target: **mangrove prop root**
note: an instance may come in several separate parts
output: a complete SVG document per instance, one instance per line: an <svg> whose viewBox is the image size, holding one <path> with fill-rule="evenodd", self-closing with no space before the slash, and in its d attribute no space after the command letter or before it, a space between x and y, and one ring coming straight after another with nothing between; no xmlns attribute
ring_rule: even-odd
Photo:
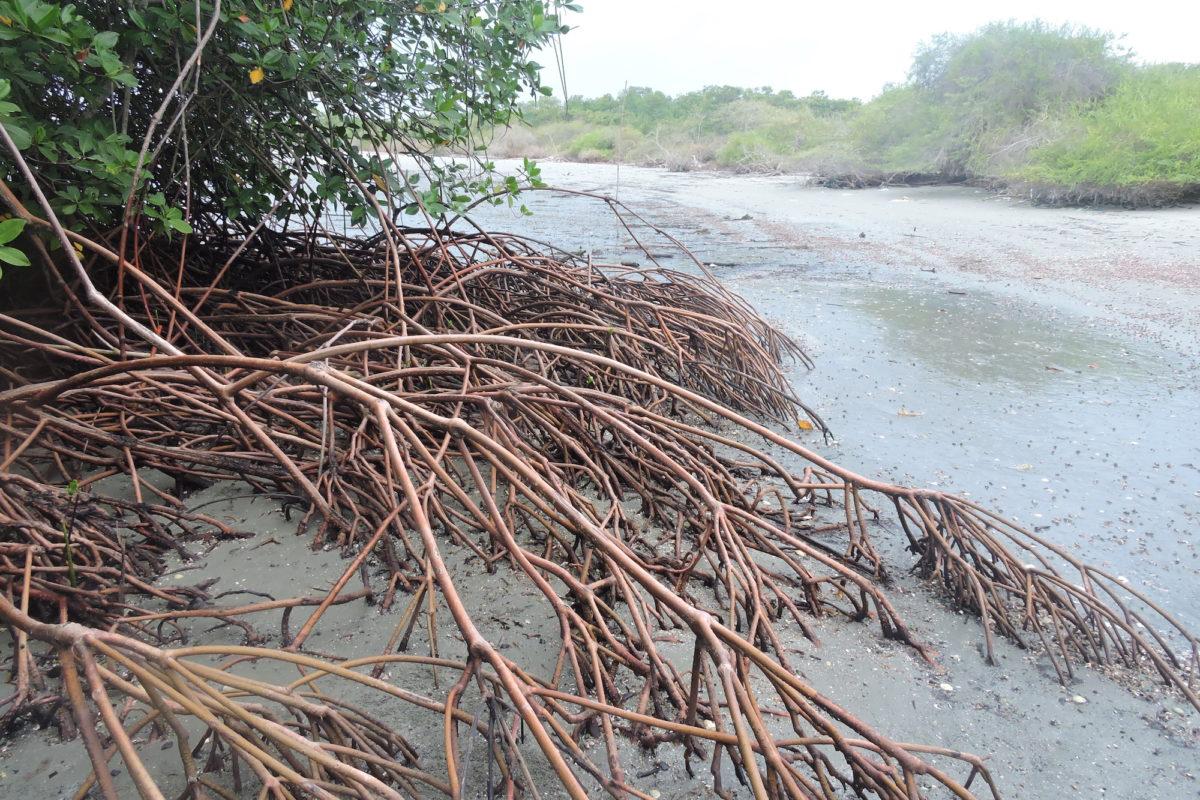
<svg viewBox="0 0 1200 800"><path fill-rule="evenodd" d="M882 634L932 658L888 599L887 566L873 542L889 505L922 575L980 618L989 659L996 635L1043 650L1065 682L1081 662L1149 670L1196 705L1197 639L1135 588L961 497L887 484L846 470L778 431L781 424L827 430L793 393L779 363L802 352L702 271L605 267L511 236L389 227L379 236L355 240L314 230L194 243L184 265L152 246L121 267L140 289L107 306L78 300L105 292L86 275L60 275L76 314L35 307L0 314L5 389L0 394L0 616L15 633L18 689L0 708L7 720L58 691L96 768L84 790L115 797L109 770L116 759L144 799L172 793L142 760L138 736L147 727L174 740L189 797L240 797L246 783L263 798L463 796L473 740L484 737L489 790L537 797L537 776L550 770L569 796L649 797L628 768L628 745L681 744L689 769L707 759L718 793L732 777L758 798L919 797L933 783L959 798L998 793L981 759L958 751L894 741L799 678L785 647L784 621L813 639L812 617L832 615L874 622ZM165 589L154 584L166 553L237 532L185 506L189 489L228 480L301 504L313 546L338 546L353 556L326 596L218 605L203 586ZM477 627L479 618L446 560L451 551L521 576L558 629L557 660L548 674L509 658ZM355 662L315 655L305 645L329 606L366 596L387 610L408 594L387 651ZM372 712L338 698L345 683L443 722L443 751L422 754ZM462 661L400 653L425 605L431 634L443 608L467 648ZM306 623L272 650L247 620L261 610L315 606ZM200 615L244 628L247 645L187 646L179 623ZM446 679L434 697L381 677L393 666L431 668ZM272 662L295 666L303 677L283 685L250 674ZM46 686L30 640L60 665L61 689ZM129 480L134 500L103 496L99 480L117 474ZM102 244L81 241L96 262L116 260ZM664 651L663 636L686 644L690 657ZM176 492L155 488L154 471L174 477ZM85 486L74 498L61 488L75 477Z"/></svg>

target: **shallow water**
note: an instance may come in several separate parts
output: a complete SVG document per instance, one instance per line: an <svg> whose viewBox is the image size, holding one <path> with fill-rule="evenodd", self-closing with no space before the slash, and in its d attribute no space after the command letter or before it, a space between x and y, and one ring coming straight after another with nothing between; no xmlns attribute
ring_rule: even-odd
<svg viewBox="0 0 1200 800"><path fill-rule="evenodd" d="M1065 329L1054 321L1035 317L1013 317L1004 306L1002 298L977 291L967 296L932 294L927 290L875 283L862 283L846 294L846 307L879 327L882 339L893 343L898 352L937 372L946 383L996 388L1010 387L1028 391L1047 391L1071 379L1059 377L1062 372L1093 378L1092 384L1103 380L1144 379L1146 372L1121 343L1092 329Z"/></svg>

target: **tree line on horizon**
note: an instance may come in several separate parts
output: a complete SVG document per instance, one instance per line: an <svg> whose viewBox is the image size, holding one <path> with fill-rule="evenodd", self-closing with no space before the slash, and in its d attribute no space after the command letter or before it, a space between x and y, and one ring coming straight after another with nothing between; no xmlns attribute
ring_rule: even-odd
<svg viewBox="0 0 1200 800"><path fill-rule="evenodd" d="M523 122L498 133L491 153L592 161L620 161L683 170L705 168L813 174L834 185L863 186L894 180L931 182L973 180L1027 191L1046 201L1157 204L1195 197L1200 187L1200 64L1138 64L1115 35L1085 28L1035 22L996 22L969 34L939 34L917 48L907 76L867 101L834 98L821 91L802 96L787 90L714 86L673 96L645 86L594 98L572 97L565 107L559 97L543 97L522 107Z"/></svg>

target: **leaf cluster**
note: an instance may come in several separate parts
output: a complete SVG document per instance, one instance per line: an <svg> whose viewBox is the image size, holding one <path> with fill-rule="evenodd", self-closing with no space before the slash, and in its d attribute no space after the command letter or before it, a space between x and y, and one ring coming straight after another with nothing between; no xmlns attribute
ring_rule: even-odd
<svg viewBox="0 0 1200 800"><path fill-rule="evenodd" d="M87 0L73 3L38 0L0 0L0 120L66 224L101 234L120 224L132 193L132 214L163 234L225 230L231 223L251 224L272 211L283 221L315 217L332 206L362 223L378 203L390 213L454 210L478 196L510 187L492 171L461 163L435 163L429 155L433 148L471 152L481 131L510 120L521 97L542 90L534 50L565 31L554 3L531 0ZM19 194L26 190L6 152L0 155L0 177ZM198 67L176 80L212 27Z"/></svg>

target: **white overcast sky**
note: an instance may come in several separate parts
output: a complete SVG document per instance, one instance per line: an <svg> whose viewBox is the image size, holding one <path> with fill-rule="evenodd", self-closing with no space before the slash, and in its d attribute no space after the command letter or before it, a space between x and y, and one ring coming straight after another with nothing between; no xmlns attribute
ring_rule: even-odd
<svg viewBox="0 0 1200 800"><path fill-rule="evenodd" d="M578 26L563 38L568 92L588 96L619 92L625 83L656 88L674 94L713 84L790 89L802 95L821 88L832 96L869 98L887 83L903 80L917 43L942 31L967 32L991 21L1041 19L1055 24L1074 23L1125 35L1123 41L1143 62L1200 61L1200 0L993 0L892 0L885 2L850 0L581 0L583 14L568 14L568 23ZM538 61L546 66L544 78L561 94L551 55L544 53Z"/></svg>

